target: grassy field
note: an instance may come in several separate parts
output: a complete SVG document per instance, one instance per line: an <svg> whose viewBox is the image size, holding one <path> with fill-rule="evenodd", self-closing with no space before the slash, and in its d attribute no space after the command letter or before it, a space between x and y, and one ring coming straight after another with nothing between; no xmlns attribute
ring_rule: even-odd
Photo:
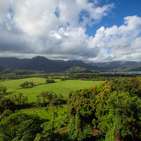
<svg viewBox="0 0 141 141"><path fill-rule="evenodd" d="M38 78L29 78L13 80L8 80L0 81L0 85L5 86L7 87L9 94L7 95L8 97L16 94L17 95L20 93L28 97L28 102L36 102L37 98L38 95L42 92L44 92L49 91L54 92L58 95L62 95L63 97L67 98L70 92L73 91L81 89L90 88L96 85L99 86L102 82L103 81L98 81L80 80L67 80L63 81L58 79L59 80L55 79L56 83L53 83L47 84L45 78L40 78L36 77ZM29 108L27 109L23 109L16 112L20 113L24 113L30 115L36 115L43 119L49 120L49 122L52 118L52 114L54 110L56 112L55 125L56 127L65 123L67 118L67 111L68 109L65 104L64 106L60 107L55 107L55 109L50 108L36 107ZM20 87L21 84L26 81L35 82L36 86L32 88L26 88L24 89Z"/></svg>
<svg viewBox="0 0 141 141"><path fill-rule="evenodd" d="M81 89L89 88L95 85L99 85L103 82L99 81L77 80L65 80L67 81L56 80L56 83L48 84L45 83L46 79L44 78L26 78L24 79L12 80L8 80L2 81L1 80L0 85L6 86L8 89L8 93L9 91L10 95L22 93L24 95L28 97L29 102L33 102L36 101L38 95L42 92L44 92L49 91L54 92L59 95L61 95L67 98L69 93L72 91L78 90ZM26 81L32 81L38 86L36 86L32 88L28 88L24 89L20 88L20 84L21 84Z"/></svg>

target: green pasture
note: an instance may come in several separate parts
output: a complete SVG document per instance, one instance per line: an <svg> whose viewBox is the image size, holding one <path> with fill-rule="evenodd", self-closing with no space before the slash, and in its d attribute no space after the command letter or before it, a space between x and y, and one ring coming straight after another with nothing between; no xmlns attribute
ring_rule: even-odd
<svg viewBox="0 0 141 141"><path fill-rule="evenodd" d="M6 86L8 90L9 94L9 95L13 95L21 93L26 96L28 97L29 102L33 102L36 101L38 95L42 92L50 91L56 93L56 94L64 96L66 98L67 98L70 92L73 91L81 89L89 88L94 86L97 85L97 86L101 84L102 83L101 81L97 81L81 80L67 80L63 81L59 80L56 80L56 83L47 84L45 83L46 79L44 78L24 78L26 79L9 80L7 80L0 82L0 85ZM28 88L24 89L20 88L20 84L21 84L26 81L33 81L36 85L36 86L32 88Z"/></svg>

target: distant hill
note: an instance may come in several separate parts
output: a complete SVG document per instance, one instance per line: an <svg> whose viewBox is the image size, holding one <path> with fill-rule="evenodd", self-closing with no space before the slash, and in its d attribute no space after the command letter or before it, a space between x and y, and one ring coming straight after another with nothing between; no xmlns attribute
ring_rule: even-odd
<svg viewBox="0 0 141 141"><path fill-rule="evenodd" d="M84 63L81 61L70 61L54 60L50 60L44 57L36 56L38 57L35 57L31 59L25 59L11 58L3 57L5 58L0 58L0 70L8 70L12 71L17 70L23 70L38 71L51 73L52 72L64 72L76 66L77 66L88 69L94 69L92 68L94 67L89 64Z"/></svg>
<svg viewBox="0 0 141 141"><path fill-rule="evenodd" d="M141 71L141 62L131 61L114 61L112 62L97 63L95 63L93 64L94 68L96 68L97 71L108 72L128 72L137 71Z"/></svg>
<svg viewBox="0 0 141 141"><path fill-rule="evenodd" d="M44 57L36 56L38 57L36 57L29 59L20 59L12 57L6 57L0 58L0 71L6 71L4 70L13 71L18 70L37 71L49 73L54 72L64 72L69 71L75 72L77 71L84 72L82 71L87 72L91 71L98 72L120 72L137 71L141 71L141 62L128 61L124 62L120 61L111 62L99 63L84 63L83 61L79 61L75 60L71 61L55 60L51 60Z"/></svg>

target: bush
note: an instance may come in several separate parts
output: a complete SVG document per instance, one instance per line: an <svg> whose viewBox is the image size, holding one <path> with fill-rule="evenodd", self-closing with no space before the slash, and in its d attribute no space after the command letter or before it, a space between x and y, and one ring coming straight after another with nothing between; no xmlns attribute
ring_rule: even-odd
<svg viewBox="0 0 141 141"><path fill-rule="evenodd" d="M141 80L138 78L132 78L124 79L126 78L122 79L124 78L120 79L122 78L118 79L115 79L111 81L111 85L112 91L123 92L129 92L129 94L136 95L140 97L141 97Z"/></svg>
<svg viewBox="0 0 141 141"><path fill-rule="evenodd" d="M15 103L11 100L7 98L2 98L0 101L0 113L3 113L4 111L9 109L9 110L13 111L17 108L16 107Z"/></svg>
<svg viewBox="0 0 141 141"><path fill-rule="evenodd" d="M40 126L43 124L44 120L40 119L39 117L26 115L27 114L16 113L11 115L7 118L1 121L0 124L0 130L2 135L1 138L3 141L34 141L37 135L41 134L43 130L44 129Z"/></svg>
<svg viewBox="0 0 141 141"><path fill-rule="evenodd" d="M10 110L8 109L4 111L0 116L0 120L11 115L13 112Z"/></svg>
<svg viewBox="0 0 141 141"><path fill-rule="evenodd" d="M31 88L35 86L34 82L29 82L27 81L23 83L19 86L22 88Z"/></svg>
<svg viewBox="0 0 141 141"><path fill-rule="evenodd" d="M5 96L3 95L7 94L7 87L3 86L0 86L0 97Z"/></svg>
<svg viewBox="0 0 141 141"><path fill-rule="evenodd" d="M47 85L49 83L56 83L56 81L52 79L47 79L46 81Z"/></svg>
<svg viewBox="0 0 141 141"><path fill-rule="evenodd" d="M85 140L92 137L92 127L96 126L95 125L95 122L92 122L96 120L95 117L95 99L96 95L95 90L91 89L86 89L84 90L79 90L70 94L68 103L69 105L69 113L70 117L69 130L70 133L72 138L75 139L82 140L86 139Z"/></svg>
<svg viewBox="0 0 141 141"><path fill-rule="evenodd" d="M28 103L28 97L23 95L21 92L20 94L11 96L11 100L17 105L23 105L27 103Z"/></svg>
<svg viewBox="0 0 141 141"><path fill-rule="evenodd" d="M62 105L67 103L66 100L62 97L64 96L57 96L55 93L51 92L43 92L38 96L37 100L39 101L37 102L40 106L55 105Z"/></svg>

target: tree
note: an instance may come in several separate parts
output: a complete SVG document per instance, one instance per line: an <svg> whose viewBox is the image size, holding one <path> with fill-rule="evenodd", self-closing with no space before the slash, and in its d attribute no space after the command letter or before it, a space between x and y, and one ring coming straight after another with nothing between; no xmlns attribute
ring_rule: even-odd
<svg viewBox="0 0 141 141"><path fill-rule="evenodd" d="M34 82L30 82L26 81L24 82L19 86L22 88L33 88L35 86Z"/></svg>
<svg viewBox="0 0 141 141"><path fill-rule="evenodd" d="M55 83L57 82L53 79L47 79L46 82L47 84L51 83Z"/></svg>
<svg viewBox="0 0 141 141"><path fill-rule="evenodd" d="M41 126L44 122L45 121L39 118L40 117L25 115L27 114L16 113L11 115L7 118L2 120L0 123L0 134L2 134L3 141L34 141L37 135L42 133L43 129Z"/></svg>
<svg viewBox="0 0 141 141"><path fill-rule="evenodd" d="M0 113L3 113L4 111L10 109L8 110L14 111L16 108L16 106L14 102L8 98L2 98L0 101Z"/></svg>
<svg viewBox="0 0 141 141"><path fill-rule="evenodd" d="M141 113L141 101L137 96L133 96L131 95L127 92L111 92L111 93L104 94L106 93L100 93L96 98L96 116L98 120L98 127L101 131L103 136L105 137L105 141L117 141L115 140L123 141L121 140L128 141L137 141L141 140L141 134L140 136L141 130L141 119L140 121Z"/></svg>
<svg viewBox="0 0 141 141"><path fill-rule="evenodd" d="M71 137L74 139L82 140L84 139L93 138L93 134L92 132L93 128L96 128L95 106L95 98L96 94L94 89L87 89L85 90L81 90L74 92L71 94L70 94L68 103L69 109L70 121L70 125L69 123Z"/></svg>
<svg viewBox="0 0 141 141"><path fill-rule="evenodd" d="M28 97L23 95L24 94L20 93L19 94L11 96L11 100L17 105L22 105L27 103L28 101Z"/></svg>
<svg viewBox="0 0 141 141"><path fill-rule="evenodd" d="M41 106L45 106L50 105L48 106L59 105L57 106L61 105L66 104L66 101L61 95L59 96L52 92L42 92L37 98L38 104Z"/></svg>
<svg viewBox="0 0 141 141"><path fill-rule="evenodd" d="M125 78L115 79L111 81L111 85L112 91L125 92L130 92L128 93L132 95L136 95L140 97L141 97L141 79L139 78L133 77L135 78Z"/></svg>
<svg viewBox="0 0 141 141"><path fill-rule="evenodd" d="M0 86L0 98L6 95L7 93L7 87L3 86Z"/></svg>

